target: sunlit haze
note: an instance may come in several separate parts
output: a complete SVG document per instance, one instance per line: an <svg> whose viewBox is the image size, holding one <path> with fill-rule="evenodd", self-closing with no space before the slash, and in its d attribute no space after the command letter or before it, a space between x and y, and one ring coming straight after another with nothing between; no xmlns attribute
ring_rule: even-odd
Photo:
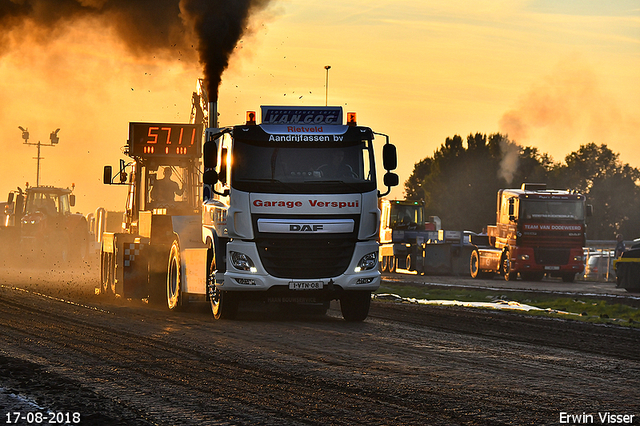
<svg viewBox="0 0 640 426"><path fill-rule="evenodd" d="M520 145L533 146L560 162L569 153L590 142L608 145L624 162L640 168L640 5L637 0L587 1L550 0L468 1L394 1L273 0L269 7L251 18L251 33L242 38L223 77L219 92L220 126L242 123L246 110L259 110L259 105L325 105L325 65L329 65L328 103L358 113L358 123L389 135L398 148L400 185L391 195L402 198L402 187L417 161L433 154L447 136L503 132ZM102 169L107 163L117 168L127 138L129 121L188 122L191 109L191 95L202 70L193 51L135 57L112 31L97 22L79 20L57 30L58 35L44 41L33 26L19 26L11 44L0 51L0 149L0 199L12 189L36 182L36 147L24 145L18 125L29 129L31 143L49 143L49 133L60 127L58 147L42 147L41 184L67 187L76 184L77 211L87 214L99 207L122 211L125 199L123 188L102 185Z"/></svg>

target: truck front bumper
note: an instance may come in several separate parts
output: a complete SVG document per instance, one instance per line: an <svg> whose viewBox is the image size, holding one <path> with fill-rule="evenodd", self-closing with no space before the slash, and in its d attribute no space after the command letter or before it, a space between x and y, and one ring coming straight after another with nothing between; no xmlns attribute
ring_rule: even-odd
<svg viewBox="0 0 640 426"><path fill-rule="evenodd" d="M548 259L542 263L537 263L535 259L534 248L526 248L518 247L511 256L512 265L512 269L521 272L531 271L532 272L544 272L550 275L573 273L581 273L584 271L583 254L582 249L578 248L574 249L569 249L565 259L556 263L553 262L553 259Z"/></svg>
<svg viewBox="0 0 640 426"><path fill-rule="evenodd" d="M227 246L227 270L222 277L216 276L216 286L222 291L237 291L260 292L272 291L285 292L289 291L293 294L299 294L305 292L338 293L342 291L360 290L365 291L376 291L380 285L380 274L377 263L378 255L378 244L374 241L360 242L356 243L354 253L349 265L342 275L313 278L299 278L292 277L282 278L269 275L262 264L255 244L251 242L237 241L230 241ZM231 260L231 252L240 253L248 258L250 261L243 270L235 266ZM358 266L362 258L371 253L374 253L375 264L372 268L364 270Z"/></svg>

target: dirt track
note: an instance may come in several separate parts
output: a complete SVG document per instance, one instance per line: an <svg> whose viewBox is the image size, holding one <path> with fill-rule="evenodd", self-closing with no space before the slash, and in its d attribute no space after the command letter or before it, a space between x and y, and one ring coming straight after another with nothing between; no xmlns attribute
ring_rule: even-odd
<svg viewBox="0 0 640 426"><path fill-rule="evenodd" d="M47 410L81 413L83 425L271 424L462 425L559 425L563 415L593 415L594 424L601 424L597 413L633 416L633 424L640 424L640 331L531 317L510 313L451 307L404 305L374 301L370 317L361 325L343 322L336 305L323 317L291 316L262 309L246 310L238 321L214 321L206 306L175 314L135 301L101 300L92 295L95 278L93 273L35 275L4 273L0 278L0 383L5 392L18 392ZM2 407L3 423L9 407Z"/></svg>

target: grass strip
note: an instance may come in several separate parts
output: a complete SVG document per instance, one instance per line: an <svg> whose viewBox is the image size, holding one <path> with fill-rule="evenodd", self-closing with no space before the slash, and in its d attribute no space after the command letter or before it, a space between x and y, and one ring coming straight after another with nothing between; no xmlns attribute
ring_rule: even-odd
<svg viewBox="0 0 640 426"><path fill-rule="evenodd" d="M640 328L640 308L623 303L624 299L615 302L601 298L581 295L569 296L541 293L498 290L441 287L429 285L420 286L412 285L405 285L383 282L376 294L395 294L405 299L450 300L455 300L463 302L480 302L513 301L545 309L540 311L533 311L516 310L516 313L578 320L598 324L613 324L629 327Z"/></svg>

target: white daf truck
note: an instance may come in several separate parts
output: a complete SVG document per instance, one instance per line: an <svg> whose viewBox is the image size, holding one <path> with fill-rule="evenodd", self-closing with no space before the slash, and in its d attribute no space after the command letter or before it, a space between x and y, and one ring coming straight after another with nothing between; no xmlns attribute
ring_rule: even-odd
<svg viewBox="0 0 640 426"><path fill-rule="evenodd" d="M339 300L344 320L361 321L368 316L371 295L380 285L378 262L378 237L380 214L377 200L398 183L398 176L391 172L397 165L396 150L385 135L374 133L370 128L357 125L355 113L349 113L344 125L342 107L288 107L262 106L262 123L257 125L255 112L248 112L246 124L231 127L207 129L204 147L203 241L208 248L207 265L208 272L207 287L215 319L235 317L240 303L247 300L260 300L268 302L306 304L326 310L331 300ZM373 140L376 134L385 137L382 153L387 191L383 195L378 191Z"/></svg>

